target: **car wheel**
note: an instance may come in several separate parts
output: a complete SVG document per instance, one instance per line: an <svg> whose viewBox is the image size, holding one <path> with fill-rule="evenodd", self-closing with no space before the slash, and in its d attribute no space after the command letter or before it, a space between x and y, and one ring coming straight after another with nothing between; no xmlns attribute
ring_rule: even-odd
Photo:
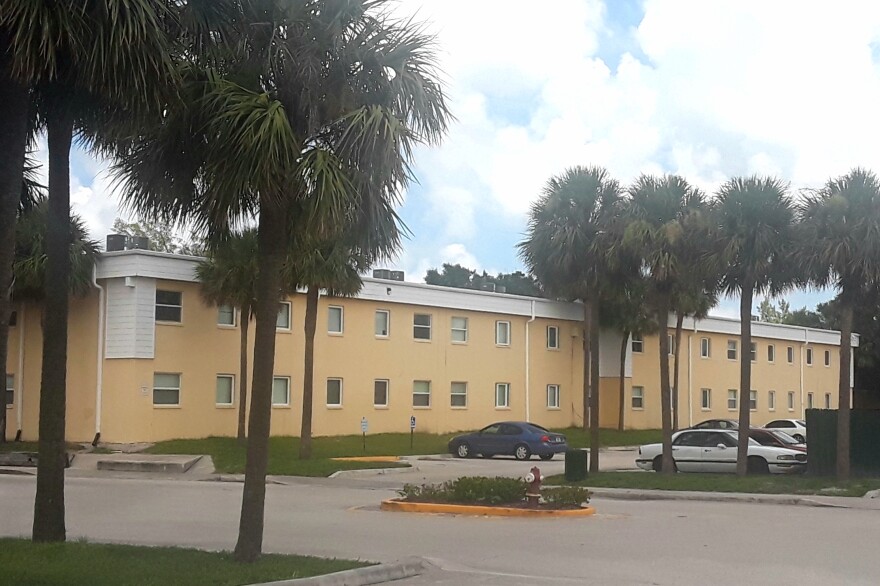
<svg viewBox="0 0 880 586"><path fill-rule="evenodd" d="M653 471L658 472L662 472L662 455L658 455L653 459L652 463L652 467ZM677 473L677 466L673 460L673 471Z"/></svg>
<svg viewBox="0 0 880 586"><path fill-rule="evenodd" d="M463 442L458 445L456 449L456 455L460 458L466 458L470 457L470 448L467 443Z"/></svg>
<svg viewBox="0 0 880 586"><path fill-rule="evenodd" d="M794 439L800 443L805 443L805 438L800 434L796 434L792 436Z"/></svg>
<svg viewBox="0 0 880 586"><path fill-rule="evenodd" d="M769 466L767 462L764 458L758 457L753 456L748 458L747 465L747 472L751 474L769 474Z"/></svg>
<svg viewBox="0 0 880 586"><path fill-rule="evenodd" d="M514 454L515 458L522 461L529 460L531 456L531 452L527 445L523 444L519 444L515 447Z"/></svg>
<svg viewBox="0 0 880 586"><path fill-rule="evenodd" d="M554 456L554 454L542 454L544 455L540 455L540 459L544 461L548 461L552 459Z"/></svg>

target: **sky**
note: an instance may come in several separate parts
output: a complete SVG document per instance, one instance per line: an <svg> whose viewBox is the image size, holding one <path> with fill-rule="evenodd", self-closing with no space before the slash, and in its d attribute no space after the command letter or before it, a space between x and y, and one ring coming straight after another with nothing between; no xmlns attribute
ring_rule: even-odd
<svg viewBox="0 0 880 586"><path fill-rule="evenodd" d="M493 273L523 270L515 245L524 238L529 207L549 178L574 165L602 165L626 186L642 173L676 173L712 194L729 177L754 174L774 175L789 181L794 195L860 165L880 172L880 36L880 3L867 1L637 0L556 0L540 3L516 0L398 0L395 11L423 23L435 36L450 108L455 118L442 145L417 149L414 168L418 182L406 189L399 212L413 234L389 268L405 270L407 281L422 281L427 270L447 262ZM78 151L72 154L72 200L75 211L85 219L94 238L103 240L119 211L106 164ZM832 298L834 291L796 291L785 295L795 309ZM727 299L712 313L738 316L738 300Z"/></svg>

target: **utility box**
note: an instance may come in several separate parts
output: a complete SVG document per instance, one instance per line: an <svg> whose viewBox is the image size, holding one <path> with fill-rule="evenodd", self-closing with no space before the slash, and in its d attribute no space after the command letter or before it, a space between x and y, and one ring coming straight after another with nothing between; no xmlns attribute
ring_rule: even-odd
<svg viewBox="0 0 880 586"><path fill-rule="evenodd" d="M573 482L581 481L586 479L588 474L588 454L587 450L573 449L565 451L565 469L564 473L566 481Z"/></svg>

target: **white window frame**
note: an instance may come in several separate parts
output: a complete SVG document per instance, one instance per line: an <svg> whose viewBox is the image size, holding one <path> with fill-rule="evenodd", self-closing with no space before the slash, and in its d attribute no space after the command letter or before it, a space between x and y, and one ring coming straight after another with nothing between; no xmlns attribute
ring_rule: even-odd
<svg viewBox="0 0 880 586"><path fill-rule="evenodd" d="M381 409L387 409L389 405L390 393L390 381L387 379L374 379L374 383L373 404L374 408ZM384 384L384 393L385 403L377 403L376 400L377 385L381 383Z"/></svg>
<svg viewBox="0 0 880 586"><path fill-rule="evenodd" d="M788 401L788 405L787 407L788 411L793 412L795 408L795 394L793 391L789 391L787 401Z"/></svg>
<svg viewBox="0 0 880 586"><path fill-rule="evenodd" d="M750 411L757 411L758 398L758 394L757 390L750 390L749 395L749 407Z"/></svg>
<svg viewBox="0 0 880 586"><path fill-rule="evenodd" d="M344 307L336 305L328 305L327 324L327 331L329 335L341 336L344 332ZM339 320L339 329L337 330L332 329L333 313L338 310Z"/></svg>
<svg viewBox="0 0 880 586"><path fill-rule="evenodd" d="M412 397L412 405L413 409L430 409L432 401L431 384L431 380L413 380ZM416 405L415 396L427 396L427 405ZM423 383L426 387L427 391L417 391L417 383Z"/></svg>
<svg viewBox="0 0 880 586"><path fill-rule="evenodd" d="M631 339L631 352L640 354L644 352L644 339L642 334L632 334Z"/></svg>
<svg viewBox="0 0 880 586"><path fill-rule="evenodd" d="M504 320L497 320L495 327L495 342L496 346L507 347L511 346L511 322ZM506 331L505 335L501 334Z"/></svg>
<svg viewBox="0 0 880 586"><path fill-rule="evenodd" d="M807 409L811 409L814 408L814 393L812 392L808 392L807 395Z"/></svg>
<svg viewBox="0 0 880 586"><path fill-rule="evenodd" d="M235 375L229 374L217 374L215 381L215 407L232 407L235 403ZM218 390L217 386L220 379L228 379L230 382L230 399L228 403L218 401Z"/></svg>
<svg viewBox="0 0 880 586"><path fill-rule="evenodd" d="M183 292L165 289L156 289L155 297L154 320L156 323L169 324L181 324L183 315L182 314ZM166 308L175 308L179 311L179 315L178 319L160 319L158 316L159 307ZM169 293L178 295L180 299L179 304L161 303L160 304L158 298L160 293Z"/></svg>
<svg viewBox="0 0 880 586"><path fill-rule="evenodd" d="M468 383L463 381L452 381L450 384L450 408L455 409L466 409L468 406ZM464 400L463 404L455 404L455 398L463 398Z"/></svg>
<svg viewBox="0 0 880 586"><path fill-rule="evenodd" d="M728 411L736 411L738 407L738 391L735 389L728 389L727 404Z"/></svg>
<svg viewBox="0 0 880 586"><path fill-rule="evenodd" d="M811 348L806 348L806 365L808 366L812 366L813 364L813 349Z"/></svg>
<svg viewBox="0 0 880 586"><path fill-rule="evenodd" d="M181 402L182 374L173 372L153 372L153 381L151 399L154 408L180 408ZM156 403L155 394L155 390L166 391L177 391L177 403ZM177 387L167 386L157 386L156 381L156 375L173 376L177 376Z"/></svg>
<svg viewBox="0 0 880 586"><path fill-rule="evenodd" d="M771 363L775 363L775 345L771 344L768 344L767 348L768 358L768 362Z"/></svg>
<svg viewBox="0 0 880 586"><path fill-rule="evenodd" d="M825 350L824 353L824 366L826 367L830 367L831 365L831 351L829 350Z"/></svg>
<svg viewBox="0 0 880 586"><path fill-rule="evenodd" d="M631 410L638 411L644 410L644 386L633 386L631 389Z"/></svg>
<svg viewBox="0 0 880 586"><path fill-rule="evenodd" d="M15 373L7 373L5 383L6 401L6 405L7 409L12 409L15 399Z"/></svg>
<svg viewBox="0 0 880 586"><path fill-rule="evenodd" d="M667 334L668 350L668 356L675 356L675 338L674 334Z"/></svg>
<svg viewBox="0 0 880 586"><path fill-rule="evenodd" d="M390 311L382 309L377 309L374 314L374 334L376 338L380 338L385 339L390 336ZM384 325L385 326L384 333L380 333L379 326L377 319L380 314L384 314L385 318ZM384 380L383 378L378 380Z"/></svg>
<svg viewBox="0 0 880 586"><path fill-rule="evenodd" d="M328 377L325 384L326 392L325 396L326 407L330 409L338 409L343 407L343 379L338 377ZM338 402L334 403L330 403L330 390L331 382L338 382Z"/></svg>
<svg viewBox="0 0 880 586"><path fill-rule="evenodd" d="M758 347L757 342L750 342L750 358L751 362L757 362L757 357Z"/></svg>
<svg viewBox="0 0 880 586"><path fill-rule="evenodd" d="M794 363L794 347L791 346L787 346L787 352L786 350L787 356L786 355L787 360L787 363L792 364Z"/></svg>
<svg viewBox="0 0 880 586"><path fill-rule="evenodd" d="M510 383L501 382L495 384L495 409L510 409Z"/></svg>
<svg viewBox="0 0 880 586"><path fill-rule="evenodd" d="M832 399L832 394L830 393L825 393L825 404L824 408L827 409L831 409Z"/></svg>
<svg viewBox="0 0 880 586"><path fill-rule="evenodd" d="M432 330L433 318L432 314L426 313L413 313L413 339L418 342L430 342L432 339ZM427 316L428 320L428 324L426 325L416 323L416 318ZM416 331L427 331L427 337L416 337Z"/></svg>
<svg viewBox="0 0 880 586"><path fill-rule="evenodd" d="M711 388L701 388L701 411L711 411L711 401L712 403L711 395L712 391Z"/></svg>
<svg viewBox="0 0 880 586"><path fill-rule="evenodd" d="M768 393L768 411L776 411L776 394L775 390L769 390Z"/></svg>
<svg viewBox="0 0 880 586"><path fill-rule="evenodd" d="M546 329L547 343L547 349L552 350L559 350L560 348L559 327L554 325L548 325ZM551 338L551 332L554 332L553 336ZM553 342L551 345L551 341Z"/></svg>
<svg viewBox="0 0 880 586"><path fill-rule="evenodd" d="M552 410L560 410L560 385L556 384L547 384L547 409Z"/></svg>
<svg viewBox="0 0 880 586"><path fill-rule="evenodd" d="M727 359L730 360L736 361L738 357L738 343L736 340L732 340L728 339L727 342ZM731 357L731 353L733 354Z"/></svg>
<svg viewBox="0 0 880 586"><path fill-rule="evenodd" d="M279 311L276 317L276 331L292 331L292 303L288 301L283 301L279 303ZM286 325L279 325L285 306L287 308L286 317L287 315Z"/></svg>
<svg viewBox="0 0 880 586"><path fill-rule="evenodd" d="M272 386L272 407L282 408L290 406L291 400L291 377L287 376L274 376ZM275 401L275 385L276 381L284 381L286 389L286 402L281 403Z"/></svg>
<svg viewBox="0 0 880 586"><path fill-rule="evenodd" d="M237 313L236 309L233 305L229 304L220 304L217 309L218 310L217 317L217 326L224 328L234 328L237 324ZM224 309L227 308L231 313L231 323L226 323L221 320L221 316L224 315Z"/></svg>
<svg viewBox="0 0 880 586"><path fill-rule="evenodd" d="M450 338L452 343L457 344L465 344L468 342L469 334L468 330L469 328L469 318L462 316L451 316L450 321ZM464 338L462 339L456 339L457 335ZM462 320L457 325L456 320ZM461 323L461 322L463 322L463 328Z"/></svg>
<svg viewBox="0 0 880 586"><path fill-rule="evenodd" d="M711 339L707 337L702 337L700 340L700 357L706 359L711 358Z"/></svg>

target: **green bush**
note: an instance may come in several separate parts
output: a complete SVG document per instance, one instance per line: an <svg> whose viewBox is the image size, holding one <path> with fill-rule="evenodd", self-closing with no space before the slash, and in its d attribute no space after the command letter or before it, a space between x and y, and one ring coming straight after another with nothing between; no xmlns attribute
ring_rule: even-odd
<svg viewBox="0 0 880 586"><path fill-rule="evenodd" d="M525 498L526 488L525 482L520 479L500 477L491 478L485 477L461 477L457 479L439 484L427 484L419 485L407 484L398 493L405 500L411 501L452 503L461 504L486 504L493 505L520 502Z"/></svg>
<svg viewBox="0 0 880 586"><path fill-rule="evenodd" d="M541 495L545 501L560 506L566 506L577 507L589 502L592 493L587 489L583 487L569 486L544 488Z"/></svg>

